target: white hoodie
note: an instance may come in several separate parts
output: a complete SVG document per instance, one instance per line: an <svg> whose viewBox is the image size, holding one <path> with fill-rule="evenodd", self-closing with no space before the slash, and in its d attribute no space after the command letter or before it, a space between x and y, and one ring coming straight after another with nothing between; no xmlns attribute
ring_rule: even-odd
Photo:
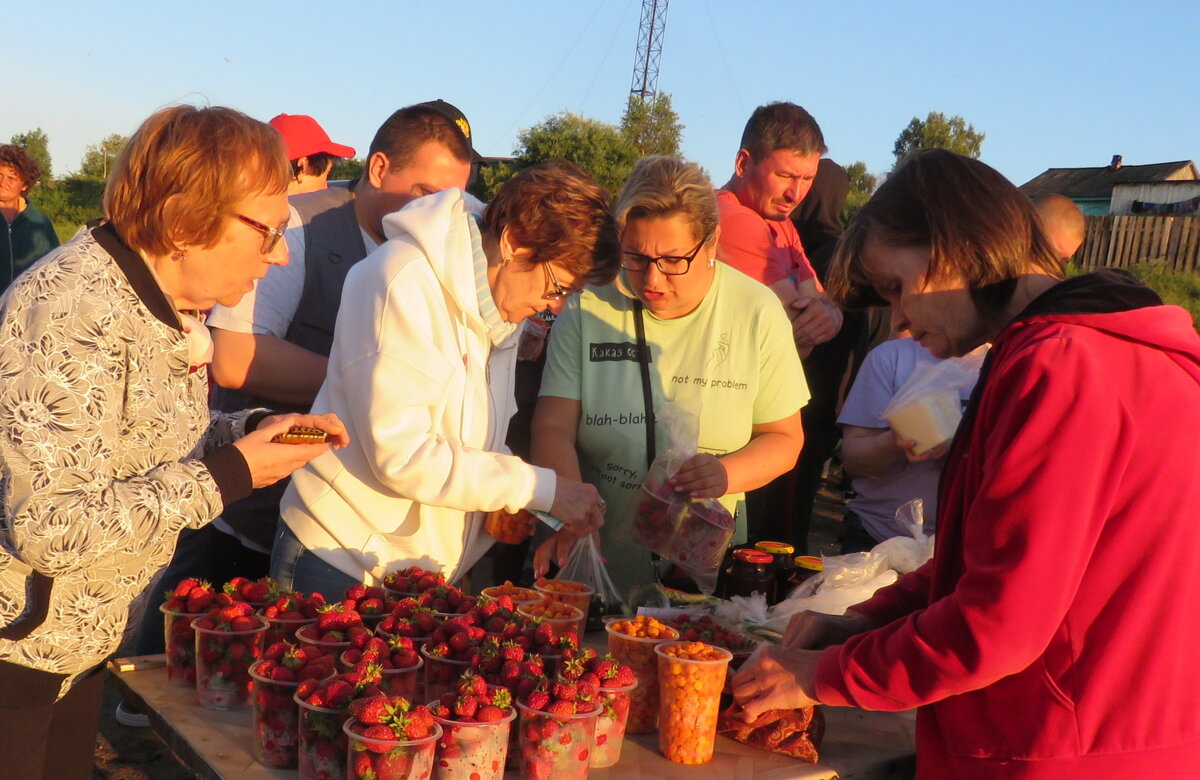
<svg viewBox="0 0 1200 780"><path fill-rule="evenodd" d="M343 292L326 379L313 404L313 413L335 412L348 428L351 446L324 454L296 472L281 504L282 518L308 550L351 577L378 582L387 572L413 565L443 569L451 581L460 577L493 542L483 530L483 512L527 508L549 511L556 489L555 472L530 465L507 452L503 442L515 407L513 383L518 331L494 348L479 310L469 224L482 210L482 203L456 189L421 198L383 219L387 241L349 271Z"/></svg>

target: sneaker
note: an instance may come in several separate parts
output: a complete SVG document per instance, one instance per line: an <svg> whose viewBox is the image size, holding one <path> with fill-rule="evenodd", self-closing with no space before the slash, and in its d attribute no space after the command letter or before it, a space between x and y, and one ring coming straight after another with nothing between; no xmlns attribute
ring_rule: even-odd
<svg viewBox="0 0 1200 780"><path fill-rule="evenodd" d="M149 720L147 715L143 713L135 711L129 707L123 701L118 704L114 714L116 721L121 725L133 728L144 728L149 726Z"/></svg>

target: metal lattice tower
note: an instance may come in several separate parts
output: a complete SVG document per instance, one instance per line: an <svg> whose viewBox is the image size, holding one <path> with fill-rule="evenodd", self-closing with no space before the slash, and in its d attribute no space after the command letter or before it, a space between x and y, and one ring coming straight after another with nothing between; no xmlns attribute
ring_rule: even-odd
<svg viewBox="0 0 1200 780"><path fill-rule="evenodd" d="M656 94L660 59L668 4L668 0L643 0L638 43L630 94L640 97L644 100L652 97Z"/></svg>

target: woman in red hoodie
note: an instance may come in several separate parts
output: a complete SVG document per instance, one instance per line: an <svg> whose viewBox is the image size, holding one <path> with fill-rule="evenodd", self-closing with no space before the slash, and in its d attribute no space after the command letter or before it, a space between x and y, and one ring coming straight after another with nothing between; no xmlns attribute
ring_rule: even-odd
<svg viewBox="0 0 1200 780"><path fill-rule="evenodd" d="M750 718L767 709L822 704L891 711L918 707L918 775L922 778L1084 778L1134 776L1194 779L1200 747L1200 679L1194 659L1200 633L1200 341L1186 311L1167 305L1124 271L1108 270L1064 280L1063 268L1037 222L1033 205L996 171L974 160L937 149L914 154L881 187L844 235L831 275L831 290L848 306L882 299L892 306L894 330L906 328L939 358L960 355L987 341L994 344L949 454L940 489L937 552L927 565L838 618L805 613L792 621L781 648L772 648L734 677L734 692Z"/></svg>

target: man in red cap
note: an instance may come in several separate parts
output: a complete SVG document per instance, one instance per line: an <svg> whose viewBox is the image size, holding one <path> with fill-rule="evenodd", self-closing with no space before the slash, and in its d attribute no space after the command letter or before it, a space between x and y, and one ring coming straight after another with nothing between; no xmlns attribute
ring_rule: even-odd
<svg viewBox="0 0 1200 780"><path fill-rule="evenodd" d="M336 158L352 158L355 154L355 148L333 142L325 131L315 119L307 115L292 115L284 113L273 118L268 123L283 135L287 155L292 167L293 179L288 188L289 196L326 189L329 174Z"/></svg>

